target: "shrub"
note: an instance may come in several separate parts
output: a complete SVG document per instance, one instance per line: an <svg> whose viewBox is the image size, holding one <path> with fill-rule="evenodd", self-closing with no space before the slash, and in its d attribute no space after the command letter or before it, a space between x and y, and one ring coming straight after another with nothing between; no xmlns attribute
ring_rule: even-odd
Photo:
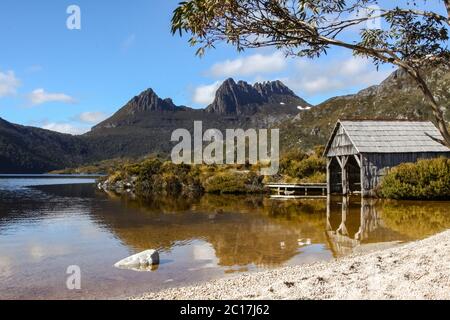
<svg viewBox="0 0 450 320"><path fill-rule="evenodd" d="M319 146L314 149L314 153L308 156L307 154L297 150L286 153L280 160L280 174L287 176L284 180L289 180L289 177L302 182L324 182L326 178L326 160L322 156L324 148Z"/></svg>
<svg viewBox="0 0 450 320"><path fill-rule="evenodd" d="M111 183L115 183L123 179L123 173L120 171L116 171L114 172L109 176L108 181Z"/></svg>
<svg viewBox="0 0 450 320"><path fill-rule="evenodd" d="M162 162L158 159L154 158L154 159L145 160L140 166L139 174L139 178L142 179L149 178L153 175L159 173L162 165Z"/></svg>
<svg viewBox="0 0 450 320"><path fill-rule="evenodd" d="M133 164L125 167L124 171L130 176L136 176L140 174L142 166L141 164Z"/></svg>
<svg viewBox="0 0 450 320"><path fill-rule="evenodd" d="M326 164L325 159L321 158L319 158L314 155L295 164L293 173L295 178L296 177L302 179L306 178L321 172L324 173L326 170Z"/></svg>
<svg viewBox="0 0 450 320"><path fill-rule="evenodd" d="M229 194L246 193L258 191L262 190L262 177L259 176L252 172L242 172L224 171L211 176L206 179L203 184L204 189L208 193L218 193Z"/></svg>
<svg viewBox="0 0 450 320"><path fill-rule="evenodd" d="M326 183L327 181L326 173L324 172L313 172L315 173L302 180L302 182L307 183Z"/></svg>
<svg viewBox="0 0 450 320"><path fill-rule="evenodd" d="M297 163L301 161L306 158L307 158L307 155L300 150L293 150L288 152L281 156L280 161L280 173L288 175L292 177L293 173L292 169L295 163Z"/></svg>
<svg viewBox="0 0 450 320"><path fill-rule="evenodd" d="M154 158L153 159L149 159L139 164L135 164L126 168L125 170L128 174L128 176L133 175L137 176L136 187L136 193L141 196L150 198L156 195L162 194L165 195L176 195L198 193L201 189L201 185L198 178L199 172L195 167L183 164L177 165L170 162L163 162L158 159Z"/></svg>
<svg viewBox="0 0 450 320"><path fill-rule="evenodd" d="M442 158L437 159L421 160L416 163L409 163L403 164L391 169L381 182L380 189L381 196L386 198L399 199L424 200L439 200L450 199L450 159Z"/></svg>

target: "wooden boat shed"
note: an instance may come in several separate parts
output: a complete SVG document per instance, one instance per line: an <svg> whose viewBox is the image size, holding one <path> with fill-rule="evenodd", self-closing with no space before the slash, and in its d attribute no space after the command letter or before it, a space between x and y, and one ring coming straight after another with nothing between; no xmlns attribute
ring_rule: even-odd
<svg viewBox="0 0 450 320"><path fill-rule="evenodd" d="M360 193L367 198L375 195L375 190L383 176L390 168L406 162L415 162L421 159L425 159L441 157L450 157L450 149L438 142L443 139L440 133L432 122L404 121L396 121L356 120L354 121L338 121L325 150L324 155L327 159L327 186L329 194L336 193L345 195L351 193Z"/></svg>

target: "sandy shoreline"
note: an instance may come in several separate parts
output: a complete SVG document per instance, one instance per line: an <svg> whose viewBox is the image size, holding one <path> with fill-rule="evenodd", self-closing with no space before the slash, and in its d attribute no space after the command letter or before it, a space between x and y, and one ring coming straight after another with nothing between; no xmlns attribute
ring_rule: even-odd
<svg viewBox="0 0 450 320"><path fill-rule="evenodd" d="M202 300L217 299L241 299L245 300L258 299L450 299L450 230L429 238L388 249L381 250L369 253L349 256L335 261L288 267L257 273L239 275L235 277L215 280L191 286L164 290L160 292L146 294L133 299L198 299Z"/></svg>

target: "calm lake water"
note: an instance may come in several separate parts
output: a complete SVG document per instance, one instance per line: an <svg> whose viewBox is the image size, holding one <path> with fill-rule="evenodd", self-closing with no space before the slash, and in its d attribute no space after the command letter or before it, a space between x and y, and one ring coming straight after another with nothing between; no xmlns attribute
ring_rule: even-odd
<svg viewBox="0 0 450 320"><path fill-rule="evenodd" d="M92 178L54 178L50 176L28 177L0 176L0 299L50 299L120 298L166 287L183 285L238 273L333 259L353 252L372 248L376 244L419 239L450 228L450 202L427 202L361 201L361 199L298 200L280 201L261 196L217 196L209 195L193 200L181 199L161 199L150 203L98 191ZM148 249L156 249L160 251L161 265L151 273L115 269L112 264L130 255ZM81 290L71 291L66 288L67 268L75 264L81 268Z"/></svg>

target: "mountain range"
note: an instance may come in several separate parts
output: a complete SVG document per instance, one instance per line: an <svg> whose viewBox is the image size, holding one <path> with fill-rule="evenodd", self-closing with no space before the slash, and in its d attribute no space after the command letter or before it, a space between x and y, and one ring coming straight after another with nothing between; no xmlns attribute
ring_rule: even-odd
<svg viewBox="0 0 450 320"><path fill-rule="evenodd" d="M229 128L280 128L282 150L297 148L309 149L316 145L325 143L336 121L341 118L416 119L432 119L432 115L415 83L401 70L397 70L379 85L370 87L361 91L357 94L332 98L316 106L311 105L297 95L280 81L264 82L251 85L243 81L225 80L217 91L214 101L204 109L194 109L184 106L175 105L171 98L161 99L151 88L134 97L111 117L93 127L91 131L81 136L74 136L10 123L0 118L0 173L39 173L82 165L108 159L121 158L136 158L151 154L168 155L175 143L170 142L172 132L180 127L192 131L194 121L202 121L204 130L211 128L222 130ZM426 78L445 111L450 109L450 70L432 70L426 72Z"/></svg>

